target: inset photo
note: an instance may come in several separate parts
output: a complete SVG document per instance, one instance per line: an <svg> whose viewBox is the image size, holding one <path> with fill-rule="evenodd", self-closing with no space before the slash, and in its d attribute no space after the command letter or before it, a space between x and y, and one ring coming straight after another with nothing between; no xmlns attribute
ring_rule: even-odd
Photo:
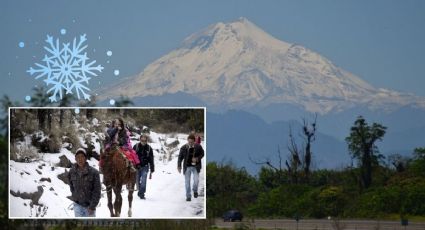
<svg viewBox="0 0 425 230"><path fill-rule="evenodd" d="M11 107L9 113L9 217L14 219L59 218L65 219L84 218L187 219L206 219L206 109L202 107L180 108L85 108L25 108Z"/></svg>

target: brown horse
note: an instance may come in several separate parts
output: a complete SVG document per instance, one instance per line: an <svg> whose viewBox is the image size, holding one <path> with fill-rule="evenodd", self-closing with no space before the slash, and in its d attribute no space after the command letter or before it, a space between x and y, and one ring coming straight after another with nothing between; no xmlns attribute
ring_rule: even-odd
<svg viewBox="0 0 425 230"><path fill-rule="evenodd" d="M107 150L103 156L104 162L103 170L104 179L104 183L107 189L108 207L109 208L111 217L120 217L121 212L122 202L121 190L123 185L127 185L128 193L128 197L129 207L128 216L131 217L133 212L131 211L132 205L133 195L136 179L136 172L132 172L128 166L129 162L124 155L121 149L117 146L113 146ZM114 206L112 203L112 189L115 195L115 199Z"/></svg>

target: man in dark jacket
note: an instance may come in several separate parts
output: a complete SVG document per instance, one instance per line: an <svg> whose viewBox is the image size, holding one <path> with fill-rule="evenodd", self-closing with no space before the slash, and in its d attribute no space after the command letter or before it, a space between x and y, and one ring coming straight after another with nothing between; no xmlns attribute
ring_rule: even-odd
<svg viewBox="0 0 425 230"><path fill-rule="evenodd" d="M151 147L147 142L148 138L146 135L141 135L140 138L140 142L134 145L133 148L134 150L137 154L140 161L140 166L138 170L137 177L138 196L142 199L145 199L147 176L149 169L151 174L154 172L154 160L153 151Z"/></svg>
<svg viewBox="0 0 425 230"><path fill-rule="evenodd" d="M183 162L183 173L185 176L186 200L187 201L191 201L191 193L190 178L193 173L193 188L194 198L198 198L198 192L199 174L202 166L201 161L204 155L204 150L200 144L195 143L195 135L191 134L188 137L188 143L182 146L179 153L178 162L178 172L181 173L182 165Z"/></svg>
<svg viewBox="0 0 425 230"><path fill-rule="evenodd" d="M74 164L69 172L68 176L70 188L72 195L70 199L74 201L74 209L75 217L95 217L96 206L98 205L100 199L101 193L101 184L99 176L99 172L94 168L88 165L86 151L81 148L76 151L75 156L76 164Z"/></svg>

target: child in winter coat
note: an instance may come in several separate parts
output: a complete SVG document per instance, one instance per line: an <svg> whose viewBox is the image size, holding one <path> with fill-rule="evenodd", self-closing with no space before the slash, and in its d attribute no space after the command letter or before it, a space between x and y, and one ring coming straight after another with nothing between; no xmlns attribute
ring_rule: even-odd
<svg viewBox="0 0 425 230"><path fill-rule="evenodd" d="M124 154L131 163L133 163L128 166L133 170L136 171L134 167L139 165L141 163L140 162L136 153L132 148L131 146L130 135L131 134L127 128L125 128L124 121L120 118L118 118L113 121L110 128L108 128L107 133L109 137L108 141L105 146L105 152L109 151L112 146L114 145L118 145ZM103 167L103 160L99 161L100 167Z"/></svg>

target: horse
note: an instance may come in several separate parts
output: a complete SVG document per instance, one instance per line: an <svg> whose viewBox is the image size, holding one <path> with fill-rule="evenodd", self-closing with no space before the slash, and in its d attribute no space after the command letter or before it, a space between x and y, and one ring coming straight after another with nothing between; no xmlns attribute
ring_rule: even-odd
<svg viewBox="0 0 425 230"><path fill-rule="evenodd" d="M113 146L105 151L104 158L104 164L103 168L104 182L107 191L108 205L110 212L111 217L120 217L122 204L122 198L121 194L122 186L126 184L128 191L128 199L129 205L128 216L131 217L133 212L131 210L132 206L133 194L136 181L136 172L131 171L127 164L131 164L122 151L119 146ZM114 204L112 204L112 190L115 195L115 200Z"/></svg>

